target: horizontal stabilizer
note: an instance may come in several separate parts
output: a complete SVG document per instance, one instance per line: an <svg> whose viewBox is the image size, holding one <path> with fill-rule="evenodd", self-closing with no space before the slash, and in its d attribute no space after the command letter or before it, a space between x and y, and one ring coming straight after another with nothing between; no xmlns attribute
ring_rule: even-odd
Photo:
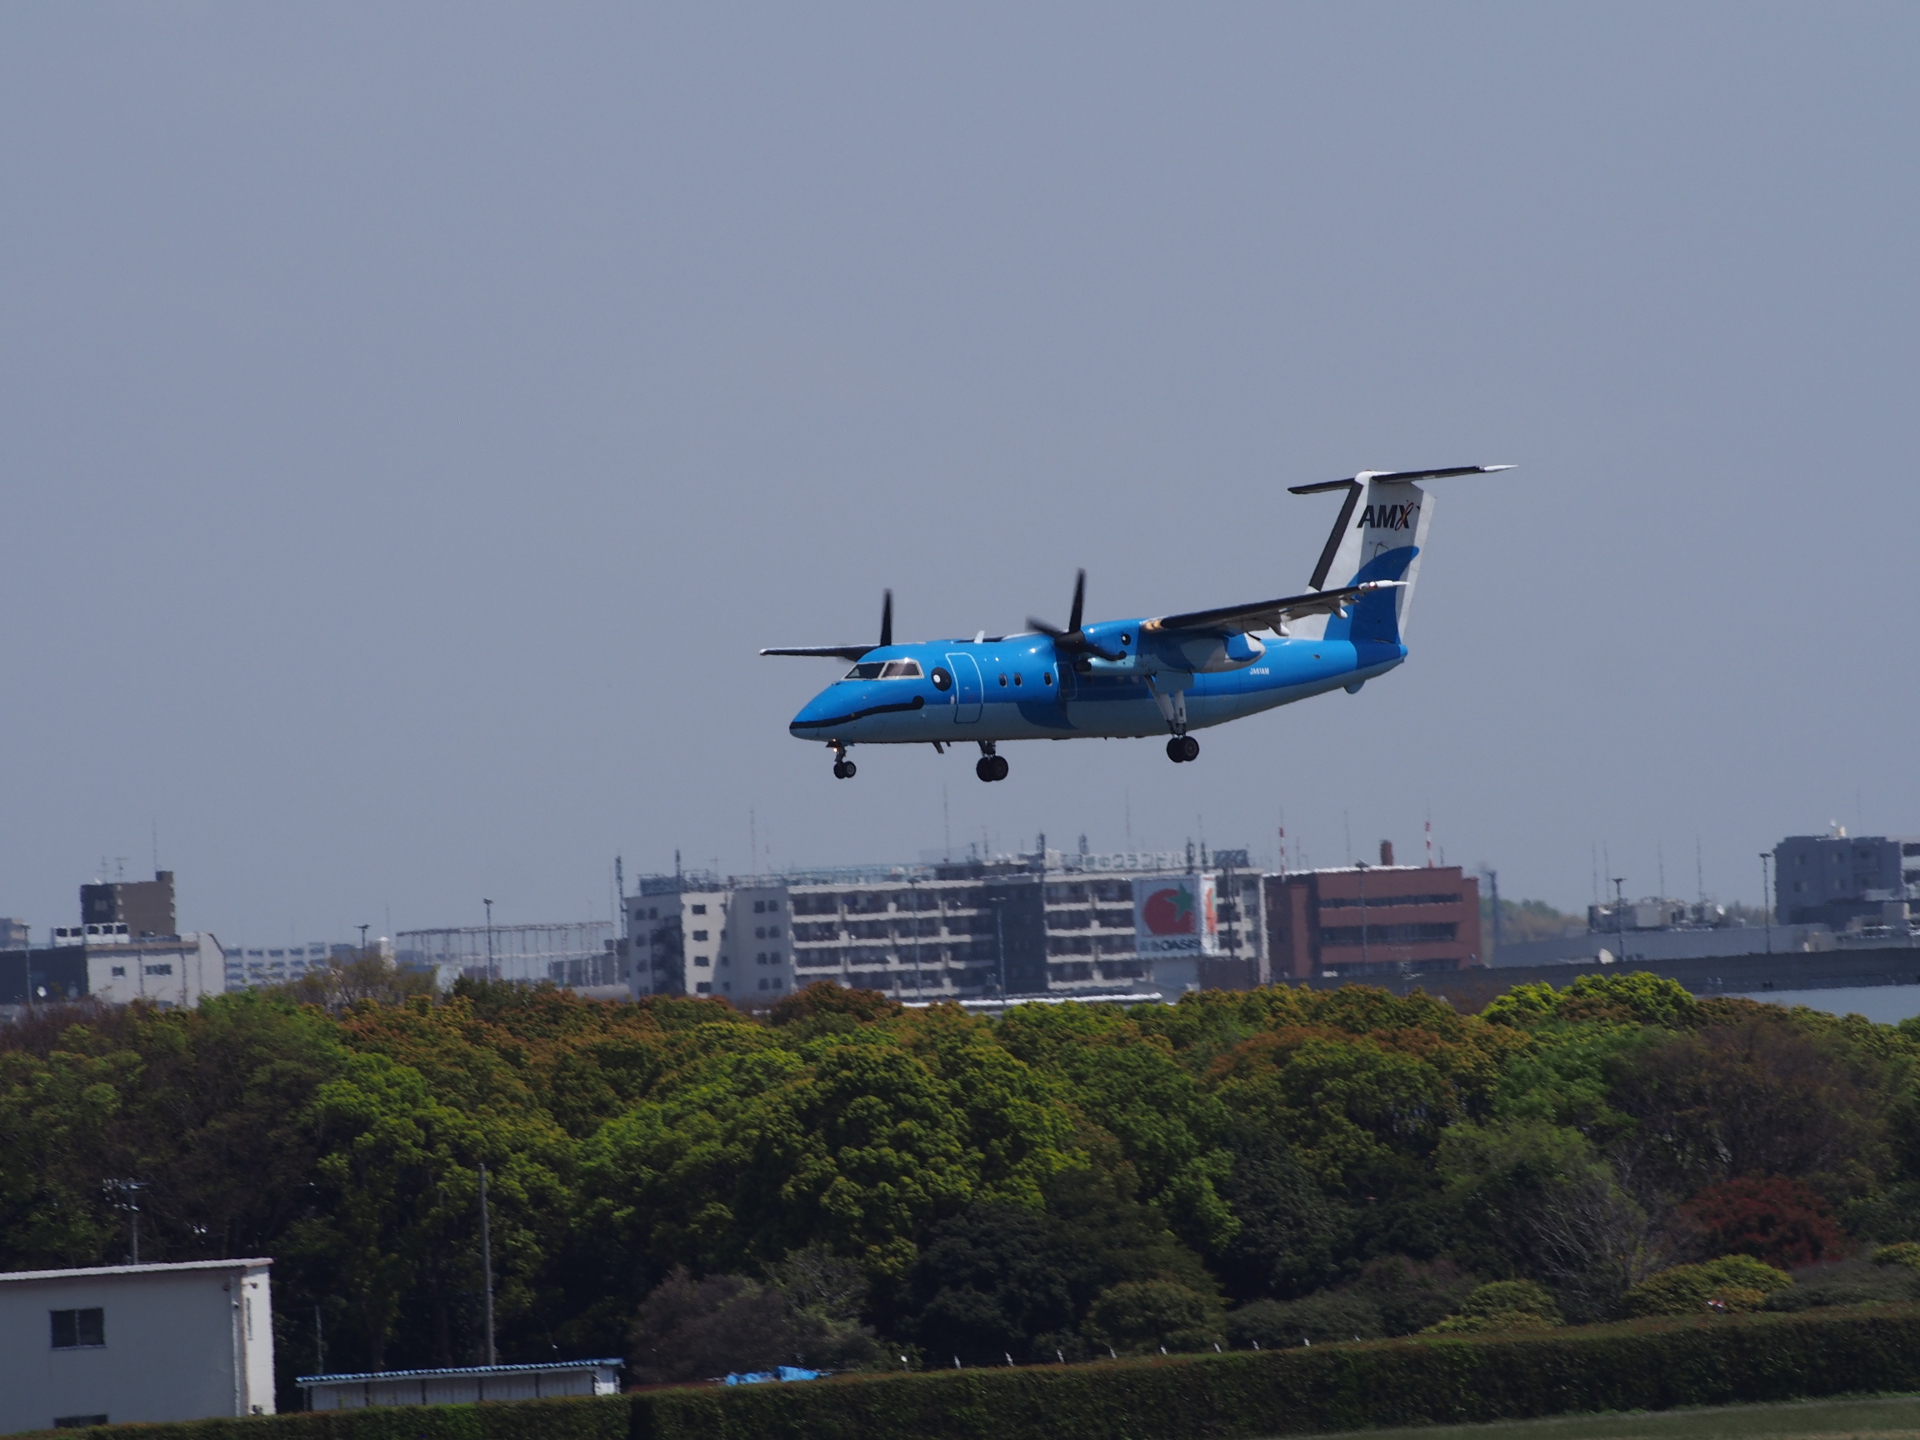
<svg viewBox="0 0 1920 1440"><path fill-rule="evenodd" d="M868 644L864 645L840 646L763 648L758 653L764 656L799 656L844 659L850 661L857 661L870 651L879 647Z"/></svg>
<svg viewBox="0 0 1920 1440"><path fill-rule="evenodd" d="M1411 483L1423 480L1500 472L1516 467L1506 464L1486 466L1467 466L1403 472L1363 472L1357 476L1339 480L1289 487L1289 493L1300 495L1327 492L1370 481L1385 483Z"/></svg>
<svg viewBox="0 0 1920 1440"><path fill-rule="evenodd" d="M1346 608L1366 594L1403 585L1402 580L1368 582L1244 605L1230 606L1163 617L1151 623L1159 629L1216 629L1236 633L1265 629L1276 629L1287 620L1311 615L1343 613Z"/></svg>

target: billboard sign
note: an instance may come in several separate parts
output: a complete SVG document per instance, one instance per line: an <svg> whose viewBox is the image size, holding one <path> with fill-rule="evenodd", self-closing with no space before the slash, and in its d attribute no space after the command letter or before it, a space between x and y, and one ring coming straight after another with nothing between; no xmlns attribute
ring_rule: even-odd
<svg viewBox="0 0 1920 1440"><path fill-rule="evenodd" d="M1214 876L1202 873L1134 879L1133 888L1137 953L1143 956L1210 955L1218 953L1218 932Z"/></svg>

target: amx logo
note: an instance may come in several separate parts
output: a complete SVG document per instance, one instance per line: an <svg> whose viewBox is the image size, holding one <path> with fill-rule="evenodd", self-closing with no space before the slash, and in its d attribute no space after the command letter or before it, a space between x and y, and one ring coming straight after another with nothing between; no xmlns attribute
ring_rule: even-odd
<svg viewBox="0 0 1920 1440"><path fill-rule="evenodd" d="M1375 528L1391 530L1411 529L1415 522L1420 508L1417 504L1400 504L1375 506L1370 504L1364 510L1356 528Z"/></svg>

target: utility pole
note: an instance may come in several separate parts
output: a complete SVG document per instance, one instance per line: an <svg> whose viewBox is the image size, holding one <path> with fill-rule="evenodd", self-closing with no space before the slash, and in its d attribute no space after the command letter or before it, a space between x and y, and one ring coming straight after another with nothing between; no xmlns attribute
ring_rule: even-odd
<svg viewBox="0 0 1920 1440"><path fill-rule="evenodd" d="M1364 887L1364 878L1367 867L1365 862L1356 862L1359 873L1359 898L1361 945L1363 956L1363 965L1368 964L1370 957L1366 918L1366 905Z"/></svg>
<svg viewBox="0 0 1920 1440"><path fill-rule="evenodd" d="M1763 869L1762 907L1766 929L1766 953L1771 955L1771 920L1773 906L1771 896L1770 870L1771 852L1760 852Z"/></svg>
<svg viewBox="0 0 1920 1440"><path fill-rule="evenodd" d="M920 904L918 896L919 877L910 877L909 882L914 911L913 930L916 999L924 999L924 991L921 964L920 933Z"/></svg>
<svg viewBox="0 0 1920 1440"><path fill-rule="evenodd" d="M360 930L361 944L360 949L361 957L365 958L367 951L367 945L366 941L367 933L370 928L370 924L361 924L356 927Z"/></svg>
<svg viewBox="0 0 1920 1440"><path fill-rule="evenodd" d="M1502 945L1502 914L1498 888L1497 871L1483 864L1480 872L1487 877L1490 895L1490 908L1492 935L1492 952L1497 955Z"/></svg>
<svg viewBox="0 0 1920 1440"><path fill-rule="evenodd" d="M316 1374L325 1374L325 1356L322 1311L322 1304L316 1303L314 1307L316 1355Z"/></svg>
<svg viewBox="0 0 1920 1440"><path fill-rule="evenodd" d="M491 914L492 900L483 898L486 914L487 977L490 982L498 978L495 972L494 941Z"/></svg>
<svg viewBox="0 0 1920 1440"><path fill-rule="evenodd" d="M479 1195L483 1268L485 1342L485 1362L489 1367L497 1364L495 1334L494 1285L491 1258L489 1201L487 1168L483 1162L479 1167Z"/></svg>
<svg viewBox="0 0 1920 1440"><path fill-rule="evenodd" d="M999 996L1004 1011L1007 996L1003 918L1004 897L996 897L991 902L995 908L998 963L998 980Z"/></svg>
<svg viewBox="0 0 1920 1440"><path fill-rule="evenodd" d="M1612 882L1616 887L1616 913L1617 929L1621 952L1618 959L1624 962L1627 958L1625 942L1625 918L1623 894L1624 877L1613 877Z"/></svg>
<svg viewBox="0 0 1920 1440"><path fill-rule="evenodd" d="M131 1219L131 1249L130 1264L140 1266L140 1193L148 1187L148 1183L134 1179L113 1179L103 1182L103 1188L118 1195L115 1206L129 1212Z"/></svg>

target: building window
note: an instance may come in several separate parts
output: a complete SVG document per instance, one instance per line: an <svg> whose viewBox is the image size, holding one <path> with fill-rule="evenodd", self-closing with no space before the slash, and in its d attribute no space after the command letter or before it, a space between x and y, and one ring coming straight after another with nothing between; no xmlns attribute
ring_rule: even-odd
<svg viewBox="0 0 1920 1440"><path fill-rule="evenodd" d="M118 978L124 978L126 975L126 966L115 966L111 968L111 976Z"/></svg>
<svg viewBox="0 0 1920 1440"><path fill-rule="evenodd" d="M103 1309L97 1308L54 1310L50 1312L51 1345L56 1349L104 1347Z"/></svg>
<svg viewBox="0 0 1920 1440"><path fill-rule="evenodd" d="M711 961L710 957L706 956L696 956L694 960L696 967L706 967L710 965Z"/></svg>
<svg viewBox="0 0 1920 1440"><path fill-rule="evenodd" d="M780 935L780 930L778 926L770 926L767 930L767 935L769 939L777 939Z"/></svg>
<svg viewBox="0 0 1920 1440"><path fill-rule="evenodd" d="M706 941L708 938L708 931L703 929L694 930L692 938L696 941Z"/></svg>
<svg viewBox="0 0 1920 1440"><path fill-rule="evenodd" d="M147 975L160 976L170 976L173 972L173 967L171 963L146 965L144 969Z"/></svg>
<svg viewBox="0 0 1920 1440"><path fill-rule="evenodd" d="M699 982L696 986L696 993L701 994L707 994L711 992L711 984L708 982Z"/></svg>

